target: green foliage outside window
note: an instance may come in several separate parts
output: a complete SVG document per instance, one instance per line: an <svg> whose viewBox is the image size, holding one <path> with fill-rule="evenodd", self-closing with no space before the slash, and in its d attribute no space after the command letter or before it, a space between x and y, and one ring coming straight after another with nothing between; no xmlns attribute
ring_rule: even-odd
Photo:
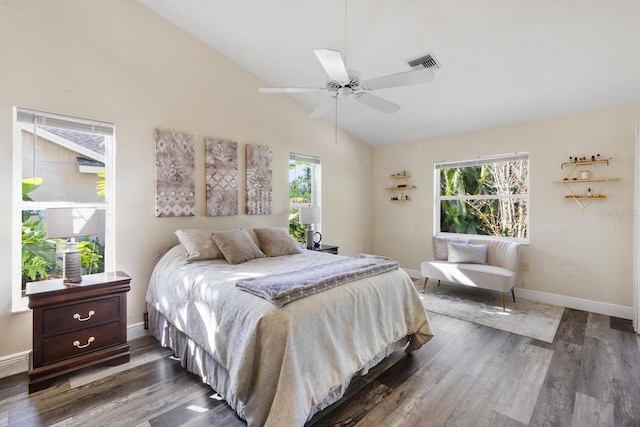
<svg viewBox="0 0 640 427"><path fill-rule="evenodd" d="M526 201L528 189L528 160L489 163L483 165L440 169L440 195L454 199L440 200L440 232L523 238L527 238L527 206Z"/></svg>
<svg viewBox="0 0 640 427"><path fill-rule="evenodd" d="M22 215L22 292L26 287L26 283L51 278L61 277L62 269L56 256L56 246L62 242L63 246L67 242L63 239L47 239L46 230L46 224L42 216L44 211L30 210L23 210ZM100 244L98 237L94 239L79 239L77 246L80 251L83 274L92 273L104 272L104 246ZM22 201L33 201L29 194L42 184L42 178L34 178L22 180Z"/></svg>
<svg viewBox="0 0 640 427"><path fill-rule="evenodd" d="M290 170L302 169L302 174L297 176L289 182L289 198L290 204L308 204L312 203L312 191L311 168L308 164L301 162L290 162L289 166ZM291 207L289 215L289 231L291 236L297 241L302 244L306 244L306 226L299 223L299 209L295 207Z"/></svg>

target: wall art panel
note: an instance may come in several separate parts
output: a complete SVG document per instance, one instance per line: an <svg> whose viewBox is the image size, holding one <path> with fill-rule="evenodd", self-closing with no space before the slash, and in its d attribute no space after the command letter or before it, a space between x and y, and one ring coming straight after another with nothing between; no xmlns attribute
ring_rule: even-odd
<svg viewBox="0 0 640 427"><path fill-rule="evenodd" d="M246 209L248 215L267 215L272 213L272 152L271 148L265 146L247 145L246 148Z"/></svg>
<svg viewBox="0 0 640 427"><path fill-rule="evenodd" d="M155 216L162 217L195 216L195 182L194 135L164 130L155 130L155 183L156 187L155 204Z"/></svg>
<svg viewBox="0 0 640 427"><path fill-rule="evenodd" d="M238 171L237 142L211 138L205 138L206 156L206 182L207 216L229 216L238 214L238 194L237 179Z"/></svg>

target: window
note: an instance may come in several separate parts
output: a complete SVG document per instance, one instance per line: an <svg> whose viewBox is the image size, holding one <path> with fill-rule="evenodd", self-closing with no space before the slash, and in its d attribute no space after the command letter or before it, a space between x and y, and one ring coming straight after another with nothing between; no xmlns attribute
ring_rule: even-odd
<svg viewBox="0 0 640 427"><path fill-rule="evenodd" d="M292 153L291 152L289 162L289 201L290 205L289 224L290 233L300 244L305 244L305 234L306 226L299 223L299 209L302 207L320 207L320 158ZM314 229L318 232L320 224L315 224Z"/></svg>
<svg viewBox="0 0 640 427"><path fill-rule="evenodd" d="M61 277L62 273L61 253L66 247L68 239L47 237L46 212L48 208L95 208L99 226L97 235L76 238L80 250L83 274L97 273L113 268L114 259L113 218L112 212L113 204L114 151L113 124L81 119L20 108L14 108L13 158L14 177L13 196L12 282L13 290L13 311L25 310L27 302L24 293L28 282Z"/></svg>
<svg viewBox="0 0 640 427"><path fill-rule="evenodd" d="M485 157L466 161L435 163L436 200L434 217L436 234L456 234L493 236L511 238L528 242L528 187L529 153Z"/></svg>

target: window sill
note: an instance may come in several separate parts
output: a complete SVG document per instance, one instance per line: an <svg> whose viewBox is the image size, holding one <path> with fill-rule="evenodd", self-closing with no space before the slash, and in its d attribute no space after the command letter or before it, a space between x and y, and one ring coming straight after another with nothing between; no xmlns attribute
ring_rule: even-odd
<svg viewBox="0 0 640 427"><path fill-rule="evenodd" d="M29 300L28 297L24 297L17 300L14 300L12 304L12 314L14 314L26 312L30 311L30 307L29 309L28 304Z"/></svg>
<svg viewBox="0 0 640 427"><path fill-rule="evenodd" d="M473 239L495 240L500 241L507 241L514 242L518 243L522 245L529 245L529 238L520 238L499 236L479 235L464 234L452 233L438 233L434 237L450 238Z"/></svg>

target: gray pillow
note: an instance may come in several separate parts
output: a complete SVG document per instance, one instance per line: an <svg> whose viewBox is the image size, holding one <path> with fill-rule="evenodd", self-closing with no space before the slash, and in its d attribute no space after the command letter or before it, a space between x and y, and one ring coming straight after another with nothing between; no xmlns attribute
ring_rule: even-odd
<svg viewBox="0 0 640 427"><path fill-rule="evenodd" d="M448 242L463 243L468 243L468 240L463 238L455 238L435 237L435 235L432 239L433 252L435 260L448 260Z"/></svg>
<svg viewBox="0 0 640 427"><path fill-rule="evenodd" d="M179 229L174 232L178 238L186 253L186 258L188 262L201 260L216 259L220 259L224 257L212 239L213 232L210 230L196 229Z"/></svg>
<svg viewBox="0 0 640 427"><path fill-rule="evenodd" d="M300 245L290 236L288 230L285 228L280 228L275 227L271 228L254 228L253 230L257 236L260 244L260 248L267 257L274 257L286 255L291 255L301 253Z"/></svg>
<svg viewBox="0 0 640 427"><path fill-rule="evenodd" d="M478 245L449 242L448 247L448 261L454 263L461 263L484 264L486 263L487 249L487 245L485 244Z"/></svg>
<svg viewBox="0 0 640 427"><path fill-rule="evenodd" d="M265 257L264 253L260 250L247 230L241 229L235 229L231 230L223 231L213 233L212 238L215 243L226 260L232 264L238 264L250 260Z"/></svg>

